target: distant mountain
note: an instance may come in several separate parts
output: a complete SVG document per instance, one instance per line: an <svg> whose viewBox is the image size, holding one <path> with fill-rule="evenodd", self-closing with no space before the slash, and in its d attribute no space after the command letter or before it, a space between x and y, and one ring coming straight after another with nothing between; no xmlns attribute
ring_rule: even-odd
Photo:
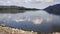
<svg viewBox="0 0 60 34"><path fill-rule="evenodd" d="M50 6L44 9L45 10L49 13L51 14L60 15L60 4L55 4L57 5Z"/></svg>
<svg viewBox="0 0 60 34"><path fill-rule="evenodd" d="M28 11L33 10L38 10L40 9L32 8L28 8L16 6L0 6L0 13L22 13L28 10Z"/></svg>

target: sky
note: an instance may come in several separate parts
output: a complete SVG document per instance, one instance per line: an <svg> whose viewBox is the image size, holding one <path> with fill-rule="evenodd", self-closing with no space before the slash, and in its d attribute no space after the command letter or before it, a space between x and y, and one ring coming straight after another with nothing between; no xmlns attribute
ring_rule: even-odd
<svg viewBox="0 0 60 34"><path fill-rule="evenodd" d="M10 5L8 6L12 5L21 6L29 8L36 8L43 9L49 6L57 4L60 4L60 0L0 0L0 5Z"/></svg>

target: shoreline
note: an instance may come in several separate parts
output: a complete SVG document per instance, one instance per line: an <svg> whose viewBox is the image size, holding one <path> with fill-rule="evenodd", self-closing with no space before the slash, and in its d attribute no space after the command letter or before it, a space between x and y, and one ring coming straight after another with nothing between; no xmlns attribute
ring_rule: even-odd
<svg viewBox="0 0 60 34"><path fill-rule="evenodd" d="M0 34L37 34L37 32L31 31L25 31L21 29L12 28L8 27L0 26Z"/></svg>

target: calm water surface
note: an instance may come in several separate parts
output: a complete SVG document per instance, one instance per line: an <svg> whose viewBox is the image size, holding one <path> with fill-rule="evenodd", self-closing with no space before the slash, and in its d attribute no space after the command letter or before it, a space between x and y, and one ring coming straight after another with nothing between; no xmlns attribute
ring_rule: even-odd
<svg viewBox="0 0 60 34"><path fill-rule="evenodd" d="M59 25L60 23L60 16L47 13L46 11L41 10L39 11L27 11L24 13L11 14L0 14L0 19L1 23L0 24L4 24L3 25L12 27L17 28L21 28L25 30L32 30L40 32L40 31L44 32L48 32L51 31L52 26L55 25Z"/></svg>

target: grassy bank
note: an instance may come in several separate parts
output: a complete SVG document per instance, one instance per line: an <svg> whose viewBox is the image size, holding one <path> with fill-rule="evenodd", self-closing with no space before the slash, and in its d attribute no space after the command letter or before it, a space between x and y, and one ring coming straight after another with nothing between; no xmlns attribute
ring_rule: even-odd
<svg viewBox="0 0 60 34"><path fill-rule="evenodd" d="M0 26L0 34L37 34L37 32L29 31L25 31L21 29L18 29L7 27Z"/></svg>

